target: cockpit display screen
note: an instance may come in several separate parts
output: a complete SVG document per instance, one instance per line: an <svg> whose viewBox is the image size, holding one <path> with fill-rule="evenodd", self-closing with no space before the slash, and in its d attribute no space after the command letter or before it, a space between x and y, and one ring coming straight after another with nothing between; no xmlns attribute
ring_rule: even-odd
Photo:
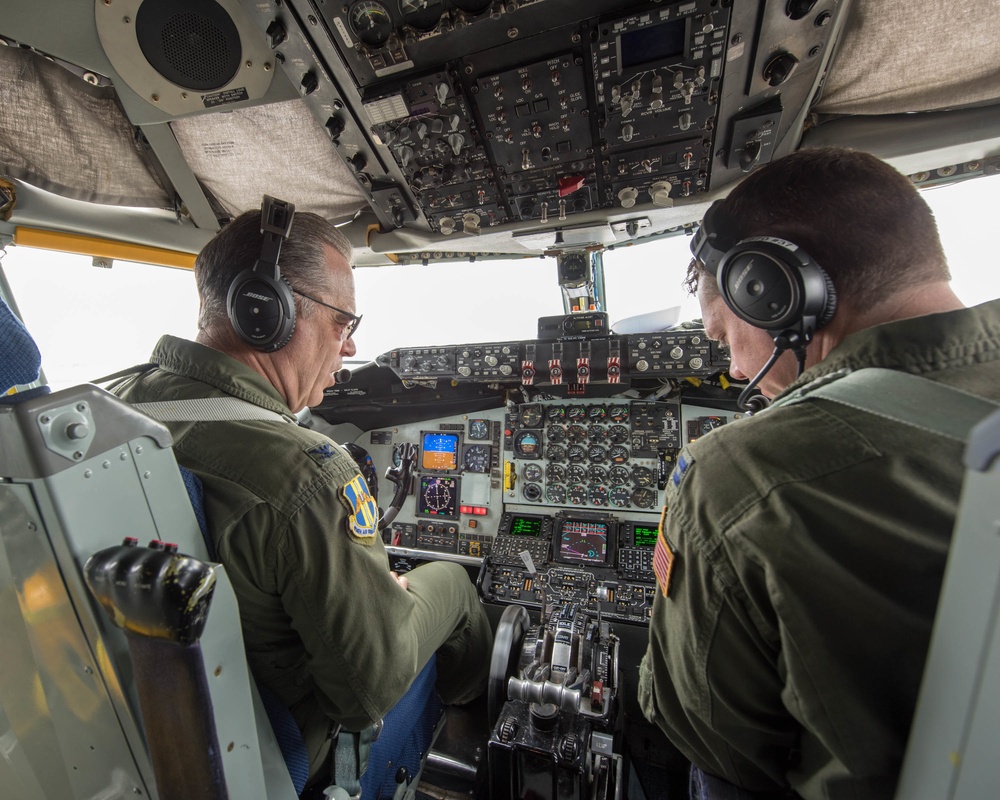
<svg viewBox="0 0 1000 800"><path fill-rule="evenodd" d="M607 562L610 528L609 523L597 520L567 519L561 525L559 541L559 560L566 562L581 562L601 564Z"/></svg>
<svg viewBox="0 0 1000 800"><path fill-rule="evenodd" d="M622 34L620 38L621 68L627 68L653 62L668 61L682 56L684 52L686 20L681 19L662 24L647 26Z"/></svg>
<svg viewBox="0 0 1000 800"><path fill-rule="evenodd" d="M634 545L637 547L655 547L658 536L658 528L636 524L633 529L634 535Z"/></svg>
<svg viewBox="0 0 1000 800"><path fill-rule="evenodd" d="M445 471L456 470L458 463L458 452L459 436L453 433L433 432L425 432L422 436L422 456L421 465L424 470Z"/></svg>
<svg viewBox="0 0 1000 800"><path fill-rule="evenodd" d="M458 482L456 478L449 477L421 476L420 483L420 493L418 501L418 513L422 515L452 519L457 518Z"/></svg>
<svg viewBox="0 0 1000 800"><path fill-rule="evenodd" d="M515 516L511 517L509 534L517 536L524 536L537 537L541 534L542 528L542 518L538 517Z"/></svg>

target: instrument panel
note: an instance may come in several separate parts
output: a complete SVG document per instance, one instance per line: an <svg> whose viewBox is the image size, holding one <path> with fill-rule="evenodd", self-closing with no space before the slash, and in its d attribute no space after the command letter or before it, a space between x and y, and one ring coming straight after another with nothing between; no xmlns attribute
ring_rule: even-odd
<svg viewBox="0 0 1000 800"><path fill-rule="evenodd" d="M379 503L385 509L395 487L384 474L390 466L398 469L410 448L414 453L410 490L393 522L383 532L383 540L392 555L451 559L480 568L480 592L492 602L536 605L553 600L579 603L619 620L644 624L651 606L654 581L651 562L667 478L682 444L737 417L729 412L684 405L678 401L643 400L623 397L542 400L369 431L355 442L368 451L380 476Z"/></svg>
<svg viewBox="0 0 1000 800"><path fill-rule="evenodd" d="M699 194L733 183L753 168L794 149L801 134L806 110L821 83L840 27L844 0L791 3L760 0L738 4L708 0L632 3L617 0L351 0L341 3L269 0L252 6L282 68L315 112L386 227L412 226L449 236L528 222L557 226L594 212L651 211L697 200Z"/></svg>

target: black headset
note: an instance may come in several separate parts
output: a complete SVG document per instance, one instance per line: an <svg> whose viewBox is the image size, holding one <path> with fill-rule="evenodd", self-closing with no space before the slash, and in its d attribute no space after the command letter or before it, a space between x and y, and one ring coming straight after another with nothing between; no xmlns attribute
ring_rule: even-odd
<svg viewBox="0 0 1000 800"><path fill-rule="evenodd" d="M765 236L749 238L734 242L725 230L722 201L718 200L709 207L691 245L691 252L716 278L723 300L736 316L754 326L769 331L777 348L798 350L808 344L816 330L830 322L836 310L836 290L828 274L802 248L784 239Z"/></svg>
<svg viewBox="0 0 1000 800"><path fill-rule="evenodd" d="M261 231L264 236L261 253L253 268L243 270L232 280L227 297L228 315L233 328L239 337L255 349L265 352L273 352L286 345L291 338L295 327L295 305L292 288L280 272L279 259L282 243L289 237L295 205L264 195L261 212Z"/></svg>

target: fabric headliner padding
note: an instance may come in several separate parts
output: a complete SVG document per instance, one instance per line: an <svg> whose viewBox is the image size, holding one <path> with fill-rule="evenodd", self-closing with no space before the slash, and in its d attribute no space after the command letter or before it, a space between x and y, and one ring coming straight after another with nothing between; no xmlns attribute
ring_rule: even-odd
<svg viewBox="0 0 1000 800"><path fill-rule="evenodd" d="M368 203L351 172L338 155L329 137L302 100L295 100L175 120L171 126L188 165L200 181L232 215L258 208L265 193L294 203L297 211L311 211L335 222L351 220L360 209L368 209Z"/></svg>
<svg viewBox="0 0 1000 800"><path fill-rule="evenodd" d="M102 204L149 208L169 208L171 204L166 193L147 166L135 137L135 131L123 113L113 88L95 86L40 55L16 47L0 47L0 96L3 112L0 116L0 174L67 198Z"/></svg>
<svg viewBox="0 0 1000 800"><path fill-rule="evenodd" d="M997 0L968 0L959 4L937 0L854 0L840 45L815 112L843 114L886 114L936 110L996 102L1000 96L1000 60L997 43L1000 39L1000 18Z"/></svg>

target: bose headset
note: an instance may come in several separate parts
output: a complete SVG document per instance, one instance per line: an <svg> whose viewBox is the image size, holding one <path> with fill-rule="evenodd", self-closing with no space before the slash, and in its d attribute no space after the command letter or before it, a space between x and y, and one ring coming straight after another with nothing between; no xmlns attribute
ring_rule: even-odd
<svg viewBox="0 0 1000 800"><path fill-rule="evenodd" d="M738 318L769 333L775 341L775 350L769 360L740 396L739 404L745 409L748 395L785 350L792 350L796 356L800 375L804 368L805 349L818 329L830 322L836 310L836 290L828 274L799 246L781 238L762 236L735 241L726 232L721 199L709 207L691 245L692 253L716 279L722 297L727 306Z"/></svg>
<svg viewBox="0 0 1000 800"><path fill-rule="evenodd" d="M264 194L261 213L261 231L264 236L261 253L253 268L243 270L232 280L227 297L228 315L233 328L241 339L256 349L265 352L273 352L287 344L291 338L295 327L295 304L291 286L281 274L279 260L282 243L289 237L295 206Z"/></svg>

